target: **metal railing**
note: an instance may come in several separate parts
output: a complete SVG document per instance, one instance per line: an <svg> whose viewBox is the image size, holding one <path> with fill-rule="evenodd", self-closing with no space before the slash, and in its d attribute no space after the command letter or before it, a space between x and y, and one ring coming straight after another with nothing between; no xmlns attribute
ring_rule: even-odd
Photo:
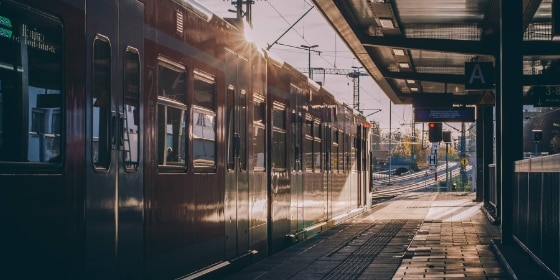
<svg viewBox="0 0 560 280"><path fill-rule="evenodd" d="M490 164L489 167L489 183L488 196L488 200L489 206L493 207L493 213L497 213L497 189L496 184L497 186L496 179L496 165L494 164Z"/></svg>
<svg viewBox="0 0 560 280"><path fill-rule="evenodd" d="M517 243L555 278L559 279L560 271L560 159L560 154L520 160L515 162L513 193L513 223L512 227L513 233L513 238Z"/></svg>

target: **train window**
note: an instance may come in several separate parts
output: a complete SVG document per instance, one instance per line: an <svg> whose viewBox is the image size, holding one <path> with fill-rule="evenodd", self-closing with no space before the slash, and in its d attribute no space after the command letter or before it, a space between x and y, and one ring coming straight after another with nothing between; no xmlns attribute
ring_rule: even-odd
<svg viewBox="0 0 560 280"><path fill-rule="evenodd" d="M314 147L313 146L314 154L314 169L319 172L322 168L322 164L321 137L321 127L319 122L315 122L313 128L313 133L314 139L313 143Z"/></svg>
<svg viewBox="0 0 560 280"><path fill-rule="evenodd" d="M236 153L237 153L236 149L235 144L237 140L234 131L234 116L233 118L234 111L235 89L233 86L229 86L227 90L226 97L227 98L226 105L227 112L226 113L227 125L226 123L227 129L227 170L233 170L235 165Z"/></svg>
<svg viewBox="0 0 560 280"><path fill-rule="evenodd" d="M332 133L332 127L328 125L325 125L324 130L325 130L324 137L325 137L323 142L324 144L324 153L323 158L325 167L325 170L332 170L332 147L334 144L332 138L333 140Z"/></svg>
<svg viewBox="0 0 560 280"><path fill-rule="evenodd" d="M265 125L265 106L264 97L256 95L254 95L253 106L253 130L254 128L252 146L253 144L253 153L251 159L253 163L253 171L265 171L265 143L265 136L266 132Z"/></svg>
<svg viewBox="0 0 560 280"><path fill-rule="evenodd" d="M94 39L93 50L93 81L92 104L92 110L93 114L92 121L92 156L93 164L96 169L101 169L106 170L110 168L112 143L111 121L111 76L111 51L110 44L107 38L99 35Z"/></svg>
<svg viewBox="0 0 560 280"><path fill-rule="evenodd" d="M304 140L303 131L304 122L302 120L300 113L296 112L294 109L292 112L292 145L293 152L292 161L292 167L294 171L300 171L303 169L304 161L303 154L304 152L302 148Z"/></svg>
<svg viewBox="0 0 560 280"><path fill-rule="evenodd" d="M305 151L305 127L305 121L301 111L299 111L303 108L297 105L302 103L303 90L295 85L290 83L290 91L291 103L293 104L292 111L291 125L292 127L291 137L292 147L292 157L291 155L292 169L295 171L300 171L305 168L306 168L304 155Z"/></svg>
<svg viewBox="0 0 560 280"><path fill-rule="evenodd" d="M310 120L306 120L304 126L304 138L303 143L304 155L304 160L305 168L307 172L312 172L313 170L313 128L313 124Z"/></svg>
<svg viewBox="0 0 560 280"><path fill-rule="evenodd" d="M214 77L195 69L194 74L193 114L193 166L195 168L201 170L201 169L214 171L216 167L216 152L217 148L216 137L216 112L215 103L216 93Z"/></svg>
<svg viewBox="0 0 560 280"><path fill-rule="evenodd" d="M341 164L340 169L343 173L346 173L348 164L347 149L348 151L347 144L348 141L347 136L345 132L341 131L341 135L339 136L341 137L340 150L341 155L340 161L341 159L340 164Z"/></svg>
<svg viewBox="0 0 560 280"><path fill-rule="evenodd" d="M0 163L60 163L62 158L62 121L61 115L63 100L63 36L64 32L62 23L53 17L8 2L3 2L0 6L0 45L2 49L0 53Z"/></svg>
<svg viewBox="0 0 560 280"><path fill-rule="evenodd" d="M186 130L187 116L186 112L187 108L186 104L187 98L187 78L185 68L181 65L162 58L160 58L160 63L158 66L158 74L157 78L158 90L157 123L157 148L158 164L161 170L170 171L180 171L185 169L187 165L187 134Z"/></svg>
<svg viewBox="0 0 560 280"><path fill-rule="evenodd" d="M125 52L124 63L125 74L124 77L124 110L123 114L124 118L123 123L123 152L125 166L128 171L137 170L139 161L139 145L140 133L139 114L140 106L139 102L140 92L140 64L138 50L129 47Z"/></svg>
<svg viewBox="0 0 560 280"><path fill-rule="evenodd" d="M331 162L330 166L331 170L338 170L338 131L334 128L333 127L331 134L331 144L331 157L330 155Z"/></svg>
<svg viewBox="0 0 560 280"><path fill-rule="evenodd" d="M350 171L351 165L351 151L350 153L351 147L351 137L349 134L345 133L344 136L344 150L345 164L344 169L346 174L347 173Z"/></svg>
<svg viewBox="0 0 560 280"><path fill-rule="evenodd" d="M230 85L227 90L226 116L227 140L226 144L227 152L227 160L228 158L227 166L228 170L232 170L236 168L235 160L239 161L237 165L241 170L247 170L247 154L246 150L247 132L247 103L246 90L236 91L234 87Z"/></svg>
<svg viewBox="0 0 560 280"><path fill-rule="evenodd" d="M330 165L330 170L334 171L338 170L338 132L336 128L332 128L331 137L331 153L330 158L331 162Z"/></svg>
<svg viewBox="0 0 560 280"><path fill-rule="evenodd" d="M350 162L351 160L350 166L352 171L356 171L357 169L356 144L357 140L355 136L349 136L351 137L351 141L350 158Z"/></svg>
<svg viewBox="0 0 560 280"><path fill-rule="evenodd" d="M247 146L246 142L247 140L247 99L247 95L245 90L241 90L239 97L239 138L239 157L240 163L239 165L241 170L246 170L247 168L246 163L247 165L247 154L246 150Z"/></svg>
<svg viewBox="0 0 560 280"><path fill-rule="evenodd" d="M286 116L286 108L282 105L275 105L272 111L272 124L273 128L272 135L272 146L271 151L272 155L272 167L274 171L285 171L286 169Z"/></svg>

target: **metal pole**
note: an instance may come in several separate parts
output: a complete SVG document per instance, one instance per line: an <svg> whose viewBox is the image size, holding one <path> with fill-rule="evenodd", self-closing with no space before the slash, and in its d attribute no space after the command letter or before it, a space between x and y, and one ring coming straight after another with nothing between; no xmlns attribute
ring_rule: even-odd
<svg viewBox="0 0 560 280"><path fill-rule="evenodd" d="M389 107L390 107L389 111L390 116L389 117L390 122L389 127L389 165L389 180L388 185L391 185L391 171L392 167L391 166L391 154L392 156L391 148L392 136L391 138L392 130L392 125L391 127L392 120L391 116L392 108L391 103L392 105L392 101L390 101Z"/></svg>
<svg viewBox="0 0 560 280"><path fill-rule="evenodd" d="M460 149L461 159L462 159L466 157L466 148L465 129L465 124L466 123L462 122L461 137L461 151ZM461 177L460 175L461 181L461 186L462 190L464 190L467 179L466 172L466 167L461 164L460 171Z"/></svg>
<svg viewBox="0 0 560 280"><path fill-rule="evenodd" d="M280 36L280 37L275 40L272 44L268 45L266 49L269 50L273 45L277 44L280 39L293 28L296 24L312 10L316 6L313 6L308 10L295 22L281 35Z"/></svg>
<svg viewBox="0 0 560 280"><path fill-rule="evenodd" d="M313 79L313 72L311 68L311 49L318 47L318 45L311 45L313 46L305 45L301 45L299 46L308 50L308 77L311 79Z"/></svg>
<svg viewBox="0 0 560 280"><path fill-rule="evenodd" d="M449 183L449 179L448 174L449 171L448 166L448 144L446 141L445 145L446 143L446 185L449 191L450 190L451 190Z"/></svg>
<svg viewBox="0 0 560 280"><path fill-rule="evenodd" d="M313 73L312 75L311 65L311 61L310 57L311 53L311 47L308 47L308 76L311 80L312 78Z"/></svg>

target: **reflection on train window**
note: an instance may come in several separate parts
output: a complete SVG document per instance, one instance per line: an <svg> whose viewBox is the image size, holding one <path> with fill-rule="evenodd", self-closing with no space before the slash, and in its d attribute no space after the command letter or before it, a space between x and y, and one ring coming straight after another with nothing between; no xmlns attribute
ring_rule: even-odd
<svg viewBox="0 0 560 280"><path fill-rule="evenodd" d="M238 129L239 137L239 166L241 170L247 170L247 143L246 145L247 139L247 95L245 90L241 90L239 97L239 115L238 113L239 121L239 131Z"/></svg>
<svg viewBox="0 0 560 280"><path fill-rule="evenodd" d="M304 162L306 171L308 172L312 172L313 170L313 141L312 128L313 124L310 119L305 120L304 129L305 134L303 142Z"/></svg>
<svg viewBox="0 0 560 280"><path fill-rule="evenodd" d="M63 68L62 61L63 55L62 48L63 28L61 22L27 8L23 9L8 2L3 2L0 6L0 16L2 23L0 30L0 45L2 50L0 54L0 162L41 163L60 163L62 159L62 121L61 114L62 108Z"/></svg>
<svg viewBox="0 0 560 280"><path fill-rule="evenodd" d="M339 171L343 171L344 165L344 159L343 144L344 146L343 137L343 132L339 130L337 130L336 135L336 141L337 143L336 147L337 161L337 170Z"/></svg>
<svg viewBox="0 0 560 280"><path fill-rule="evenodd" d="M251 159L253 163L252 165L254 171L265 171L266 166L265 163L265 136L266 132L265 127L265 108L264 97L259 96L255 95L253 105L253 140L252 138L253 152Z"/></svg>
<svg viewBox="0 0 560 280"><path fill-rule="evenodd" d="M345 173L348 173L350 171L351 165L351 157L350 153L351 145L351 137L349 134L345 133L344 134L344 158L345 156L344 165L345 163L344 169Z"/></svg>
<svg viewBox="0 0 560 280"><path fill-rule="evenodd" d="M304 153L306 153L304 136L305 124L304 118L306 117L302 115L301 108L296 104L301 104L302 101L301 98L303 95L303 90L293 84L290 84L290 95L295 108L292 108L291 128L292 130L291 134L292 150L291 160L292 166L291 165L292 170L296 171L300 171L305 168L305 162Z"/></svg>
<svg viewBox="0 0 560 280"><path fill-rule="evenodd" d="M271 151L272 155L272 167L274 171L285 171L286 167L286 119L286 112L285 107L275 106L272 111L272 125L273 129L272 134L272 147Z"/></svg>
<svg viewBox="0 0 560 280"><path fill-rule="evenodd" d="M326 170L332 170L332 159L331 161L332 155L332 146L334 146L334 144L332 140L332 130L331 126L325 124L324 129L324 137L323 142L325 145L323 146L324 148L323 158L325 171Z"/></svg>
<svg viewBox="0 0 560 280"><path fill-rule="evenodd" d="M357 138L356 140L355 136L350 136L351 140L350 139L351 144L350 155L350 167L352 171L356 171L357 170L357 166L356 149L356 144Z"/></svg>
<svg viewBox="0 0 560 280"><path fill-rule="evenodd" d="M235 88L230 85L226 92L226 129L227 137L226 144L227 162L226 166L228 170L233 170L235 165L236 155L236 149L235 145L237 140L234 131L235 130L234 123L235 96Z"/></svg>
<svg viewBox="0 0 560 280"><path fill-rule="evenodd" d="M122 135L122 147L125 166L126 170L130 171L138 169L139 157L139 142L140 136L139 111L140 107L139 103L140 89L140 68L139 55L137 49L128 48L125 53L124 70L125 68L124 79L124 105Z"/></svg>
<svg viewBox="0 0 560 280"><path fill-rule="evenodd" d="M302 119L301 114L294 109L292 112L292 123L291 121L292 134L291 138L292 144L292 156L291 160L292 164L292 170L297 171L301 171L304 167L304 158L303 153L305 152L303 148L304 144L303 145L304 140L302 138L305 123Z"/></svg>
<svg viewBox="0 0 560 280"><path fill-rule="evenodd" d="M111 56L109 40L106 37L98 36L94 39L93 58L93 71L92 110L93 114L92 121L92 156L93 164L96 169L102 169L106 170L110 167L112 146L111 115L111 90L110 86L111 82Z"/></svg>
<svg viewBox="0 0 560 280"><path fill-rule="evenodd" d="M321 157L322 153L321 148L321 127L319 122L315 122L313 128L313 137L314 163L314 169L319 172L322 168L322 161Z"/></svg>
<svg viewBox="0 0 560 280"><path fill-rule="evenodd" d="M187 89L185 68L181 65L160 57L160 63L158 66L158 74L157 78L158 90L157 123L157 149L158 166L166 171L178 170L180 171L185 169L187 165L187 133L186 129L187 117L186 112L187 108L186 103Z"/></svg>
<svg viewBox="0 0 560 280"><path fill-rule="evenodd" d="M193 112L193 129L192 133L193 139L193 167L200 170L201 169L212 171L216 169L216 121L216 113L215 102L216 94L214 77L201 71L195 70L194 75Z"/></svg>

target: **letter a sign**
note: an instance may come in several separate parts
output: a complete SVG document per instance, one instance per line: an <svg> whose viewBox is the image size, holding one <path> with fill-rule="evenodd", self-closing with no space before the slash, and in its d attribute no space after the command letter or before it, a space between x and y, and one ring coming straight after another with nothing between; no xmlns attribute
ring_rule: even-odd
<svg viewBox="0 0 560 280"><path fill-rule="evenodd" d="M493 64L490 62L465 62L465 89L469 90L494 89L494 73Z"/></svg>

